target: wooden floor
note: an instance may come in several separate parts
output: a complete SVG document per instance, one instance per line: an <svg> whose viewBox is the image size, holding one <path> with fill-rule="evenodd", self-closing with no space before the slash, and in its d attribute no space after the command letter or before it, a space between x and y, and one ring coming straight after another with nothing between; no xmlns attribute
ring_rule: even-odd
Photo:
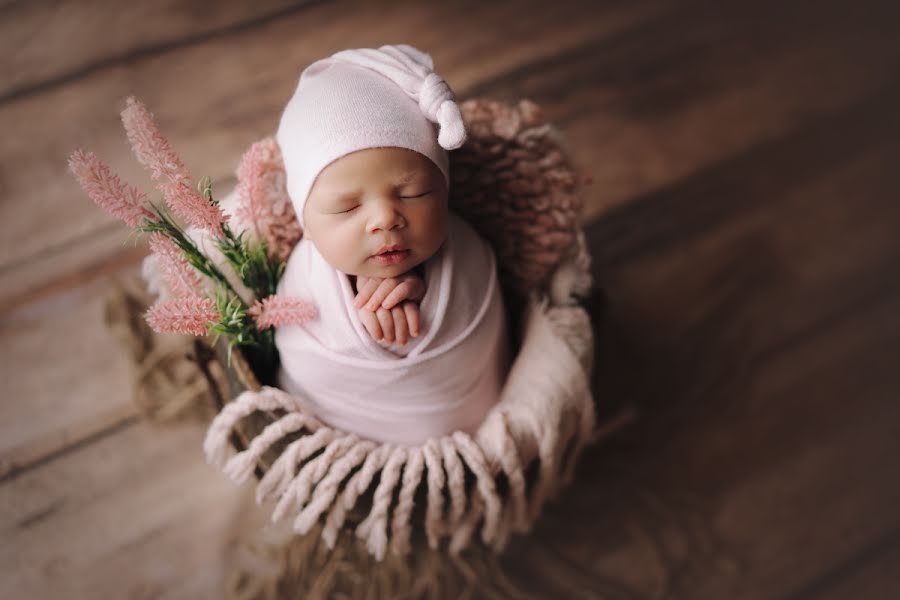
<svg viewBox="0 0 900 600"><path fill-rule="evenodd" d="M67 174L65 157L78 146L96 151L126 178L145 186L148 181L130 156L117 114L132 93L150 107L193 173L212 175L218 190L230 188L237 159L249 143L272 132L305 64L343 48L406 42L427 49L460 97L531 98L565 131L575 158L592 177L584 218L606 302L596 306L599 358L596 383L603 420L628 409L637 419L587 452L573 489L550 508L533 536L515 542L503 561L510 578L542 598L825 599L900 599L900 5L894 2L797 1L405 2L388 9L369 2L56 2L38 0L0 5L0 307L0 382L0 596L7 598L219 598L223 559L246 496L202 461L202 425L154 428L138 419L130 397L134 368L103 320L104 303L118 281L133 281L146 248L126 241L126 229L94 207Z"/></svg>

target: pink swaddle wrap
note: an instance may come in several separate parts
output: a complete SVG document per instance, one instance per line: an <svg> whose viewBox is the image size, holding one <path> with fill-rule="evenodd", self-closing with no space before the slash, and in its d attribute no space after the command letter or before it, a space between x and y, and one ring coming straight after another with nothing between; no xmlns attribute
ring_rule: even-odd
<svg viewBox="0 0 900 600"><path fill-rule="evenodd" d="M355 294L348 276L332 268L309 241L302 240L292 253L278 288L279 295L300 297L314 302L320 317L301 325L282 326L276 330L276 343L282 359L279 387L305 400L312 411L327 424L378 442L413 445L460 430L473 433L498 399L509 365L505 314L496 273L495 257L489 245L462 219L450 213L448 237L439 251L425 263L426 293L419 305L423 332L404 347L385 346L373 340L360 321L353 303Z"/></svg>

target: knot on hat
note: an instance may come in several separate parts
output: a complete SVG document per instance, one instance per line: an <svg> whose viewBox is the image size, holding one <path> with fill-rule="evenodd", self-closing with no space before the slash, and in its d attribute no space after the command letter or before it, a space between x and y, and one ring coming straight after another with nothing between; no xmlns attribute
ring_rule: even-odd
<svg viewBox="0 0 900 600"><path fill-rule="evenodd" d="M459 108L455 101L455 97L445 80L431 71L425 78L418 94L419 106L422 111L430 120L439 124L440 128L438 140L440 145L447 150L459 148L465 142L466 136L465 128Z"/></svg>
<svg viewBox="0 0 900 600"><path fill-rule="evenodd" d="M346 50L333 54L332 59L353 64L367 68L379 73L388 78L401 88L406 94L418 102L421 111L431 121L440 125L438 142L446 151L461 147L466 139L465 126L453 93L446 81L433 71L433 62L431 56L409 45L400 45L385 45L376 50L367 48Z"/></svg>

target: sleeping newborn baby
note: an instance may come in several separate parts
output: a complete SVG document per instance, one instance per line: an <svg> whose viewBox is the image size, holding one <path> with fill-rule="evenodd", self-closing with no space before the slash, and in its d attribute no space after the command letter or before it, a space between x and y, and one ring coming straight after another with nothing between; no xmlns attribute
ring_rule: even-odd
<svg viewBox="0 0 900 600"><path fill-rule="evenodd" d="M341 51L306 68L282 117L276 137L284 158L288 192L305 234L291 254L278 288L279 295L305 298L317 307L318 317L303 324L278 327L275 338L281 359L279 387L300 397L325 424L380 442L412 445L459 430L473 433L497 400L508 369L506 323L492 249L465 221L448 211L449 169L447 152L465 142L465 128L448 84L434 73L431 57L408 45Z"/></svg>

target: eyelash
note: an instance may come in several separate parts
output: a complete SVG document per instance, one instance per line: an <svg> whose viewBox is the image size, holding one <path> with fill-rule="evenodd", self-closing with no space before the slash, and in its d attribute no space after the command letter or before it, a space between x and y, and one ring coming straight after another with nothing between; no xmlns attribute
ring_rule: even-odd
<svg viewBox="0 0 900 600"><path fill-rule="evenodd" d="M431 190L422 193L414 196L398 196L402 199L414 199L426 196L430 194ZM340 211L336 214L345 214L351 212L360 206L357 205L343 211Z"/></svg>
<svg viewBox="0 0 900 600"><path fill-rule="evenodd" d="M427 195L431 193L430 189L427 191L422 193L414 196L400 196L400 198L405 199L412 199L422 197Z"/></svg>

